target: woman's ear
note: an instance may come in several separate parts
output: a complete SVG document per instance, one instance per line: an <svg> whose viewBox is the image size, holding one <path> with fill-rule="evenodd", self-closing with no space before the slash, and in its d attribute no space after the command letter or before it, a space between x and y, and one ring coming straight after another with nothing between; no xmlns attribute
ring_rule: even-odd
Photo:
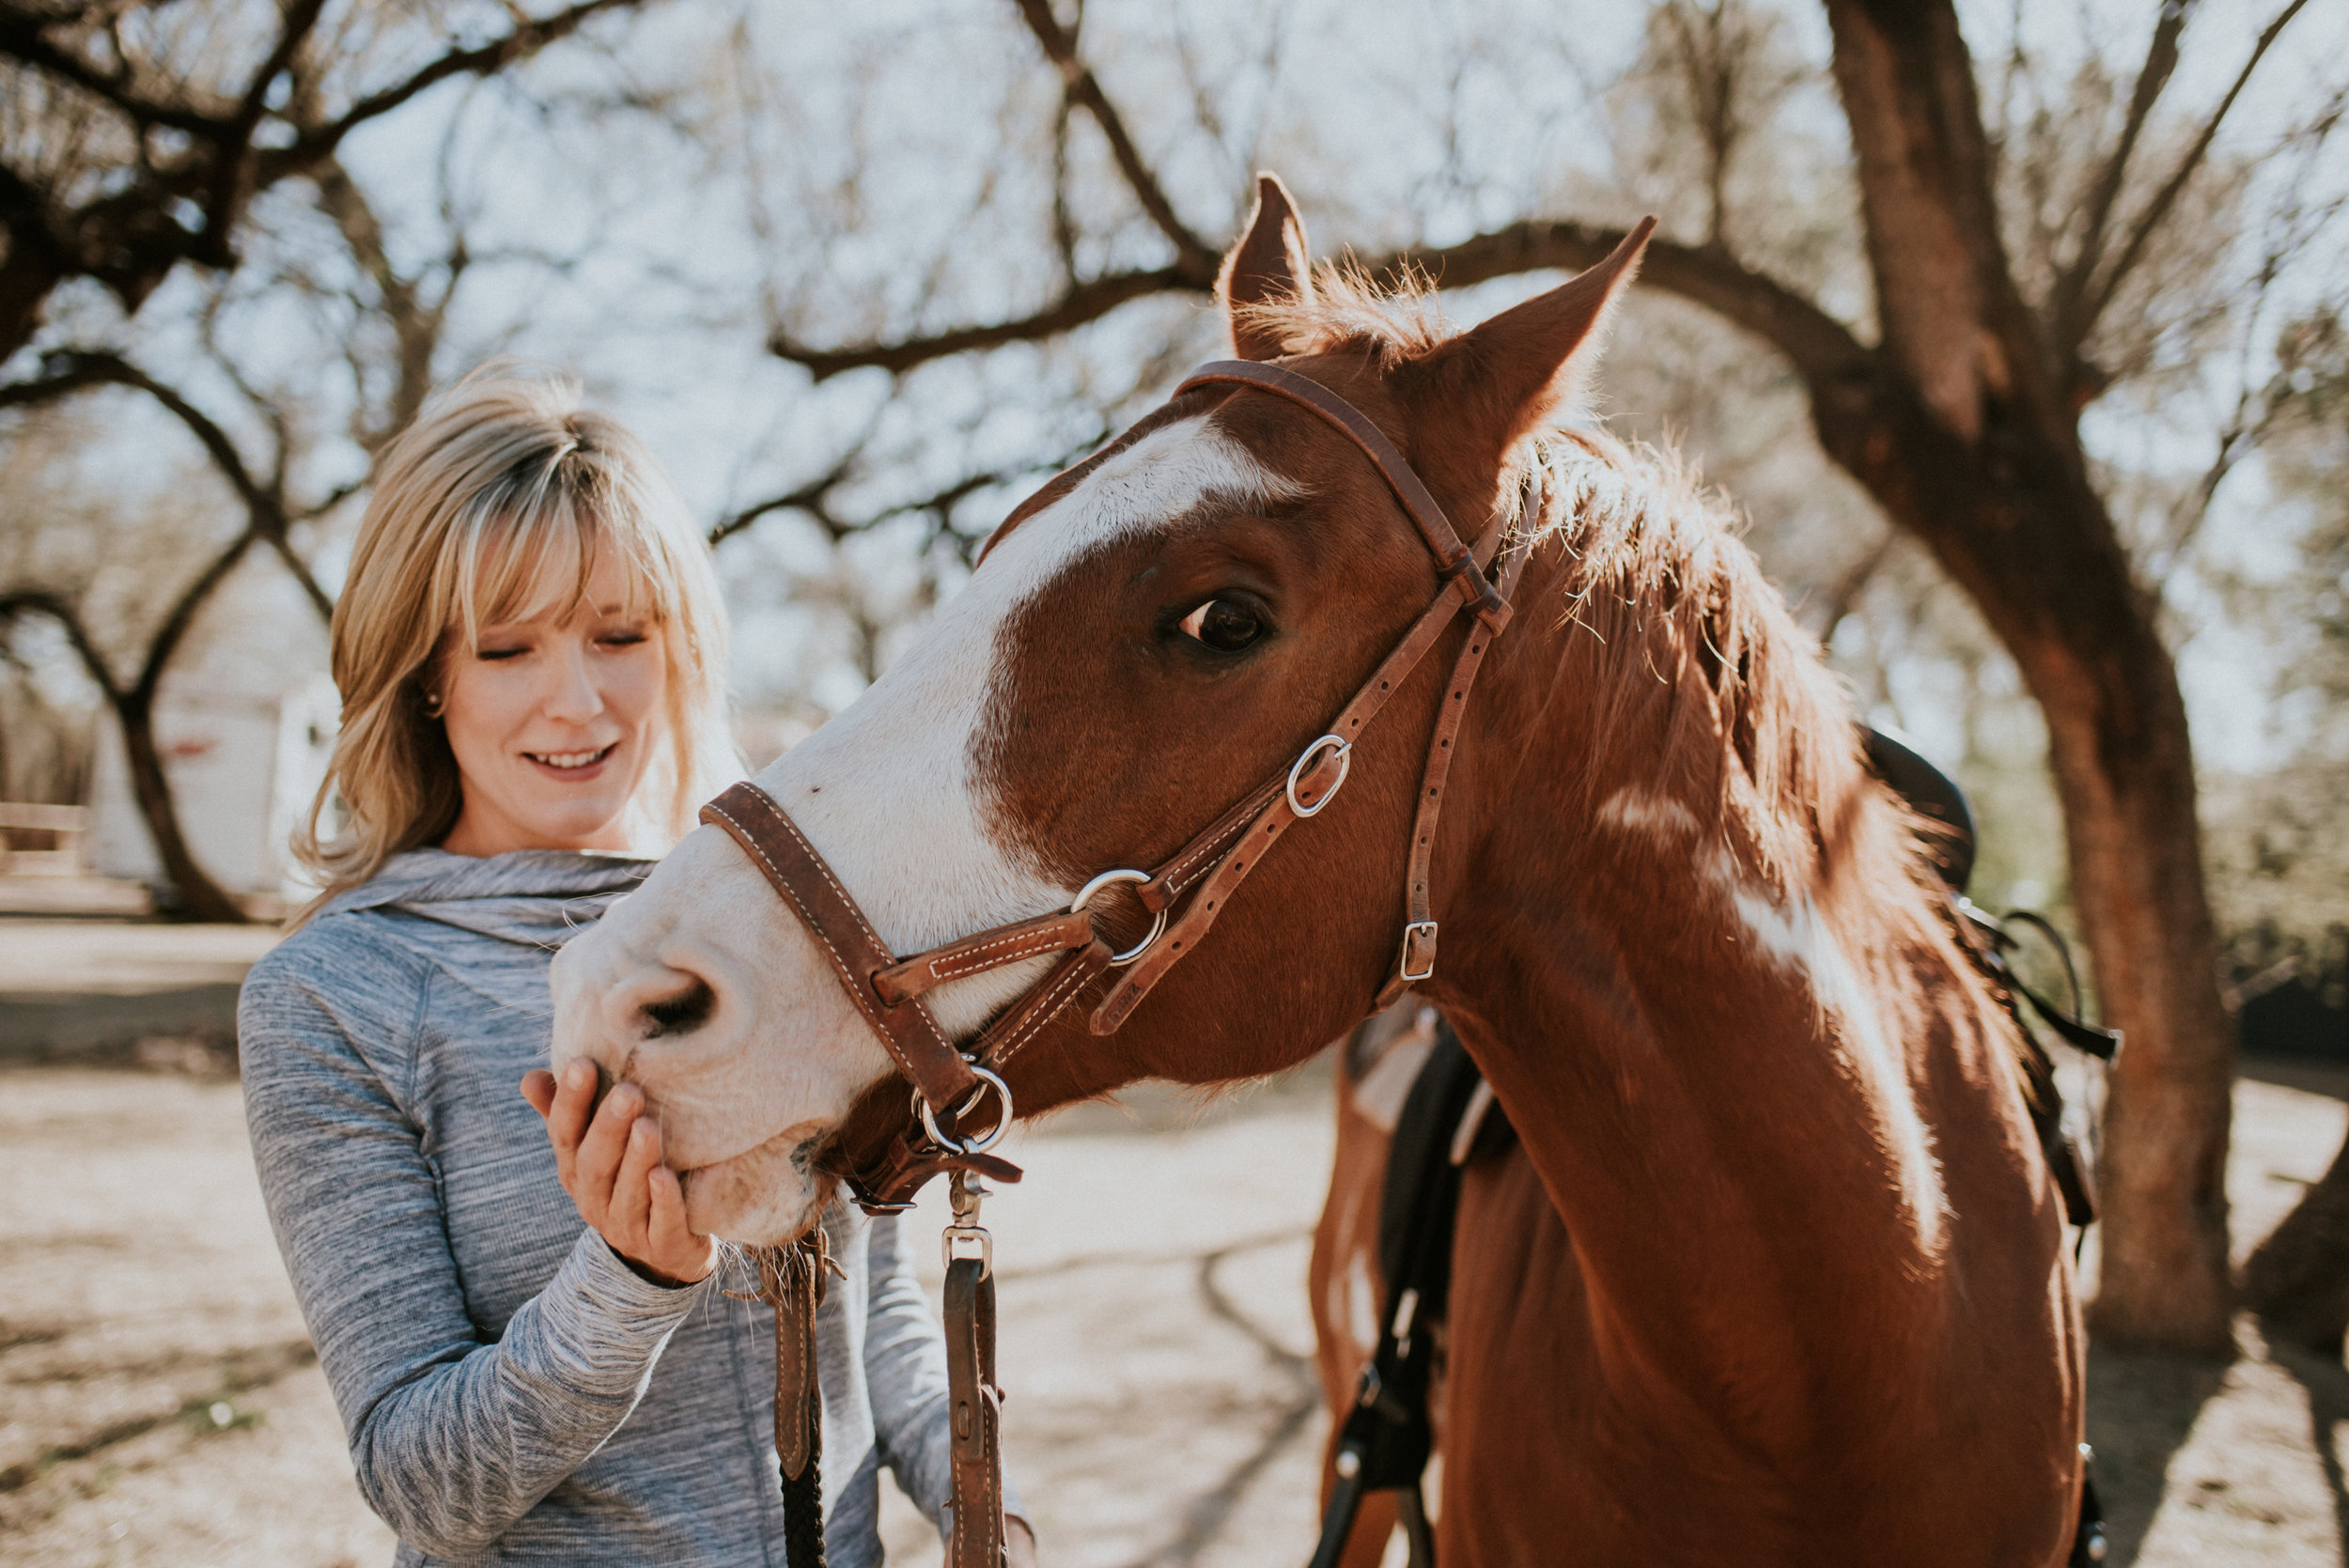
<svg viewBox="0 0 2349 1568"><path fill-rule="evenodd" d="M1247 307L1269 303L1311 304L1314 295L1306 234L1283 182L1270 173L1259 173L1255 209L1247 231L1225 256L1218 284L1218 297L1227 318L1237 355L1252 362L1277 359L1283 350L1278 334L1250 321Z"/></svg>

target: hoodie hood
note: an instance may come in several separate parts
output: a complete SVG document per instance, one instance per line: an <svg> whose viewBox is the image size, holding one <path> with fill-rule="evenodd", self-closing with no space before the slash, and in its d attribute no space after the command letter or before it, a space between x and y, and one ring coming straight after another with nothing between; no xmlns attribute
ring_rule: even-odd
<svg viewBox="0 0 2349 1568"><path fill-rule="evenodd" d="M644 880L658 862L623 855L551 850L522 850L487 857L459 856L438 848L422 848L393 857L372 880L337 895L318 911L318 918L356 910L386 908L506 940L551 950L561 946Z"/></svg>

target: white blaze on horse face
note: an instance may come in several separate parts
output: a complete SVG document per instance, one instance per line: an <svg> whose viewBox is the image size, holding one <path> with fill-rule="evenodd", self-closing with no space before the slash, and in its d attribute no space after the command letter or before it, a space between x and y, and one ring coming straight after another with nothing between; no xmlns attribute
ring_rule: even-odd
<svg viewBox="0 0 2349 1568"><path fill-rule="evenodd" d="M1714 878L1728 893L1742 926L1771 960L1802 975L1819 1006L1837 1025L1851 1060L1881 1111L1880 1136L1912 1215L1921 1250L1930 1257L1941 1250L1949 1207L1931 1132L1922 1117L1906 1058L1886 1032L1868 988L1808 895L1784 908L1745 884L1726 853L1716 853L1710 870Z"/></svg>
<svg viewBox="0 0 2349 1568"><path fill-rule="evenodd" d="M1295 489L1202 416L1166 425L1105 460L1060 500L1024 521L991 551L985 567L941 611L924 638L855 705L770 767L757 781L790 813L894 952L907 955L1001 924L1066 908L1077 889L1054 880L988 831L989 784L976 774L977 741L991 700L1007 686L1005 630L1016 615L1083 553L1116 539L1164 527L1213 497L1253 504L1296 493ZM927 1000L949 1035L968 1036L1053 962L1043 958L941 986Z"/></svg>
<svg viewBox="0 0 2349 1568"><path fill-rule="evenodd" d="M582 1054L644 1087L675 1165L688 1170L689 1211L698 1229L752 1244L784 1239L806 1222L814 1194L806 1156L895 1064L856 1010L810 935L730 837L706 826L688 838L635 893L564 950L556 965L556 1064ZM974 746L993 695L1007 685L1005 630L1015 615L1088 550L1170 524L1215 496L1247 505L1297 493L1203 415L1154 429L1007 535L917 643L857 703L763 771L756 781L789 813L894 951L906 955L1001 924L1066 907L1074 893L988 831L988 782L978 776ZM966 1038L1052 962L1048 957L941 986L926 999L948 1034ZM652 1029L645 1007L684 991L697 978L713 997L700 1022L676 1032Z"/></svg>

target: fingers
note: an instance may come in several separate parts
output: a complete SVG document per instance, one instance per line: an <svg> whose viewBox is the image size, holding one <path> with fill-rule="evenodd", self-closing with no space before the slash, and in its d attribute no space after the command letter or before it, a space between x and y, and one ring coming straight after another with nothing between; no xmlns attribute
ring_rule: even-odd
<svg viewBox="0 0 2349 1568"><path fill-rule="evenodd" d="M643 1106L643 1093L633 1085L623 1083L607 1095L576 1145L570 1181L566 1182L585 1215L592 1204L597 1213L588 1215L591 1224L609 1203L615 1177L628 1150L630 1129Z"/></svg>
<svg viewBox="0 0 2349 1568"><path fill-rule="evenodd" d="M565 1067L546 1117L549 1139L556 1153L559 1175L567 1189L572 1188L576 1156L595 1107L596 1071L593 1063L578 1058Z"/></svg>
<svg viewBox="0 0 2349 1568"><path fill-rule="evenodd" d="M612 1188L607 1234L614 1237L623 1251L645 1258L650 1202L649 1178L660 1166L660 1140L657 1126L651 1119L639 1116L630 1132L623 1157Z"/></svg>
<svg viewBox="0 0 2349 1568"><path fill-rule="evenodd" d="M541 1070L525 1075L520 1086L523 1097L545 1118L560 1177L583 1219L620 1255L662 1280L687 1284L708 1277L715 1260L714 1243L690 1229L679 1178L661 1165L662 1142L657 1122L645 1114L644 1092L634 1084L621 1083L596 1104L597 1073L593 1063L581 1059L568 1064L560 1077Z"/></svg>
<svg viewBox="0 0 2349 1568"><path fill-rule="evenodd" d="M650 1172L648 1241L651 1257L670 1261L661 1265L662 1271L687 1283L707 1276L714 1262L714 1248L708 1237L692 1233L687 1220L681 1184L675 1172L660 1166Z"/></svg>

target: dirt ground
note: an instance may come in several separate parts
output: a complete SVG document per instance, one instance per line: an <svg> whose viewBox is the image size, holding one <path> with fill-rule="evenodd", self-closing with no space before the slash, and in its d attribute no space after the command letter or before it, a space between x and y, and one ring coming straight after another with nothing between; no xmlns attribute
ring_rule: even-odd
<svg viewBox="0 0 2349 1568"><path fill-rule="evenodd" d="M69 1568L106 1565L381 1565L393 1543L355 1495L334 1413L282 1276L250 1170L234 1080L187 1070L193 1059L164 1071L23 1066L0 1072L0 1564ZM1007 1445L1053 1568L1299 1565L1310 1551L1321 1419L1312 1383L1302 1274L1330 1149L1325 1082L1309 1078L1196 1110L1160 1094L1131 1115L1094 1107L1019 1140L1030 1179L988 1205L1001 1260ZM2269 1354L2247 1327L2241 1358L2228 1368L2100 1351L2092 1363L2092 1423L2114 1527L2113 1563L2184 1568L2342 1563L2342 1438L2349 1436L2349 1373L2307 1357ZM2349 1117L2339 1099L2275 1084L2240 1085L2232 1183L2238 1235L2256 1240L2325 1166ZM888 1519L893 1562L934 1565L940 1551L929 1529L901 1506Z"/></svg>

